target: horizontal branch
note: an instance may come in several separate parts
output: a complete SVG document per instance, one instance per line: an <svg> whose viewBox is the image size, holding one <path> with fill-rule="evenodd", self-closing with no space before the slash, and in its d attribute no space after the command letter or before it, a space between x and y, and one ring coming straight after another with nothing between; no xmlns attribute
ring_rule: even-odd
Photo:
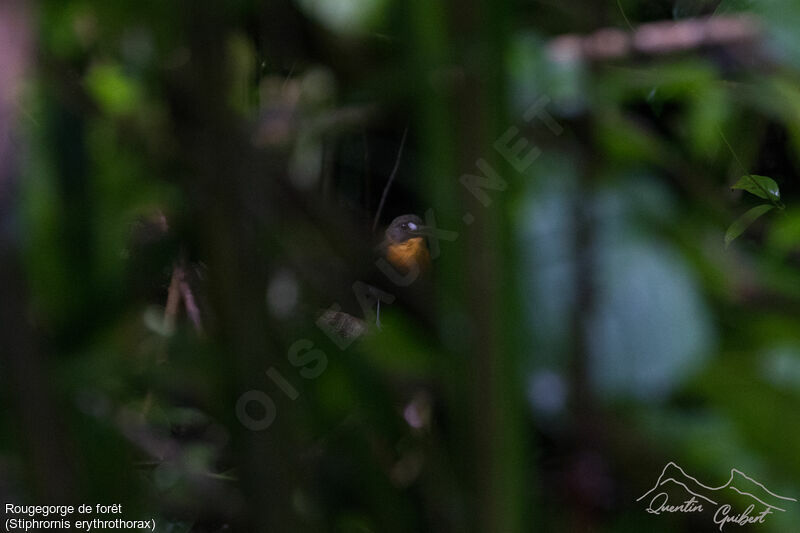
<svg viewBox="0 0 800 533"><path fill-rule="evenodd" d="M761 32L760 22L754 17L747 15L716 16L675 21L663 21L645 24L628 31L616 28L605 28L585 36L569 34L554 38L547 45L548 57L557 62L566 62L578 60L598 61L623 58L634 55L659 55L692 50L712 46L728 46L752 43L760 38Z"/></svg>

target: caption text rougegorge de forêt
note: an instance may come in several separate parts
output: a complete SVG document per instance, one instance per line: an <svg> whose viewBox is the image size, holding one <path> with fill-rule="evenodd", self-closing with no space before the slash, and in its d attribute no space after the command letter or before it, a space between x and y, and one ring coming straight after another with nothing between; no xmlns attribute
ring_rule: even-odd
<svg viewBox="0 0 800 533"><path fill-rule="evenodd" d="M121 504L41 505L20 505L9 503L5 503L3 508L5 512L3 525L6 531L16 531L64 530L73 529L80 531L90 531L114 529L127 530L147 530L154 531L156 524L155 519L128 519L123 516L123 509Z"/></svg>

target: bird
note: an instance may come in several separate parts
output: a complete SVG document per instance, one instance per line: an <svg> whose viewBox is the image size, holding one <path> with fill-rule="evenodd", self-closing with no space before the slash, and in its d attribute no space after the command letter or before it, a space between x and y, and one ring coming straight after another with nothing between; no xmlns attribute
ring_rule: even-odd
<svg viewBox="0 0 800 533"><path fill-rule="evenodd" d="M426 239L429 230L423 223L420 217L413 214L407 214L396 217L385 230L384 239L379 246L383 256L395 269L403 275L407 275L415 270L424 275L430 271L431 263L431 258Z"/></svg>
<svg viewBox="0 0 800 533"><path fill-rule="evenodd" d="M382 274L375 272L369 275L365 281L358 281L352 285L353 293L365 317L365 321L337 307L323 312L318 323L327 325L329 329L336 331L339 335L348 339L358 337L368 329L369 323L373 321L377 328L381 330L381 302L405 307L421 319L430 313L430 300L431 257L427 240L432 231L425 225L420 217L414 214L405 214L394 218L385 231L383 238L375 248L376 254L374 265Z"/></svg>
<svg viewBox="0 0 800 533"><path fill-rule="evenodd" d="M378 268L394 286L390 288L392 293L397 293L406 304L413 310L419 311L419 304L424 302L425 293L429 292L427 288L431 266L431 256L426 238L431 232L418 215L406 214L394 218L385 231L383 240L378 247L381 256L375 263ZM376 297L376 325L380 330L380 305L381 299Z"/></svg>

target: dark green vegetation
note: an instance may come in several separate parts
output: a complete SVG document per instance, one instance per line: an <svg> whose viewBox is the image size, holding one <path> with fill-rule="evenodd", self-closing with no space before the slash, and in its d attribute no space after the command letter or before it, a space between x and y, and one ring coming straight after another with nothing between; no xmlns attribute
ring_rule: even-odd
<svg viewBox="0 0 800 533"><path fill-rule="evenodd" d="M457 2L366 0L11 1L0 3L0 501L18 504L122 504L126 520L156 520L159 531L359 532L718 531L709 514L648 514L641 500L670 459L706 485L722 486L736 467L778 494L800 498L800 63L800 4L784 1ZM385 193L379 228L402 213L415 213L438 228L431 240L434 273L410 287L397 286L375 265L373 221ZM797 531L800 504L788 503L757 531ZM380 329L375 327L374 300L381 300Z"/></svg>

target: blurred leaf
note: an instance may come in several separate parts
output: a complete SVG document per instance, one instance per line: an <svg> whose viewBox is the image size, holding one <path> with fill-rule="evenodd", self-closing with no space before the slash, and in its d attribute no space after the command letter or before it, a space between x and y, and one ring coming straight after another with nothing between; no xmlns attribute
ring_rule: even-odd
<svg viewBox="0 0 800 533"><path fill-rule="evenodd" d="M765 352L759 355L760 360L762 377L769 383L779 389L800 392L800 346L793 342L782 342L765 350Z"/></svg>
<svg viewBox="0 0 800 533"><path fill-rule="evenodd" d="M89 91L104 111L111 115L123 115L130 114L139 109L142 101L142 90L138 83L132 78L124 73L118 65L95 65L89 71L86 78L86 84Z"/></svg>
<svg viewBox="0 0 800 533"><path fill-rule="evenodd" d="M793 210L784 213L784 216L779 217L772 226L768 238L768 245L779 254L785 254L790 252L800 246L800 213Z"/></svg>
<svg viewBox="0 0 800 533"><path fill-rule="evenodd" d="M378 26L385 13L387 5L386 0L299 0L298 4L301 9L331 30L345 34L356 34L370 30Z"/></svg>
<svg viewBox="0 0 800 533"><path fill-rule="evenodd" d="M598 99L617 102L634 101L639 102L646 101L651 106L659 106L693 98L698 100L709 94L719 94L710 88L717 82L718 75L706 64L691 59L658 65L648 69L618 67L598 80L594 88Z"/></svg>
<svg viewBox="0 0 800 533"><path fill-rule="evenodd" d="M702 391L735 426L738 434L743 436L751 449L771 458L784 469L796 469L800 464L800 457L795 453L800 441L800 434L798 421L800 414L795 407L789 407L797 404L794 396L773 386L763 375L763 363L728 352L725 357L721 357L713 367L709 367L697 382ZM775 433L763 430L771 427ZM776 479L771 485L780 486ZM775 437L780 432L780 438Z"/></svg>
<svg viewBox="0 0 800 533"><path fill-rule="evenodd" d="M591 208L597 222L593 230L599 243L593 276L597 289L597 312L588 328L592 343L590 350L592 381L605 398L628 398L656 402L668 396L705 364L716 343L716 334L700 290L684 258L668 243L662 241L643 224L645 213L673 220L670 193L637 172L624 181L618 180L597 192L592 200ZM521 246L526 253L526 292L531 294L532 330L539 344L547 347L548 355L568 352L571 333L568 321L576 306L573 284L577 261L571 251L575 228L568 206L574 196L557 191L569 177L553 169L542 169L547 175L538 176L540 186L545 187L526 207L528 215L524 224L530 233ZM553 356L552 368L558 369L564 358Z"/></svg>
<svg viewBox="0 0 800 533"><path fill-rule="evenodd" d="M41 17L43 30L41 39L43 48L57 57L64 58L77 58L85 48L85 44L90 41L96 29L96 18L93 8L78 2L46 2L42 4Z"/></svg>
<svg viewBox="0 0 800 533"><path fill-rule="evenodd" d="M241 34L234 34L228 40L228 55L232 79L229 98L232 109L244 115L251 110L257 101L256 91L257 85L253 82L256 78L255 67L257 62L252 44Z"/></svg>
<svg viewBox="0 0 800 533"><path fill-rule="evenodd" d="M713 158L720 144L721 139L718 133L719 129L729 116L730 106L726 91L722 90L715 82L711 81L695 88L690 96L687 117L687 124L688 146L695 156L702 158Z"/></svg>
<svg viewBox="0 0 800 533"><path fill-rule="evenodd" d="M727 230L724 238L726 247L735 239L743 233L753 222L766 213L775 207L769 204L762 204L749 210L733 223L730 226Z"/></svg>
<svg viewBox="0 0 800 533"><path fill-rule="evenodd" d="M737 183L732 186L732 189L737 189L744 190L764 199L776 202L780 201L780 192L777 183L769 177L757 175L746 175L741 177Z"/></svg>
<svg viewBox="0 0 800 533"><path fill-rule="evenodd" d="M637 162L641 161L658 162L659 158L663 158L663 150L659 139L643 125L615 110L602 114L602 120L598 120L596 124L597 132L596 137L597 141L603 148L608 157L627 162Z"/></svg>
<svg viewBox="0 0 800 533"><path fill-rule="evenodd" d="M753 105L764 110L777 120L783 122L791 135L795 149L800 149L800 92L797 87L797 76L787 75L766 80L764 90L756 90L750 96Z"/></svg>
<svg viewBox="0 0 800 533"><path fill-rule="evenodd" d="M359 389L353 378L352 374L340 366L332 365L318 379L311 391L325 416L330 420L340 420L352 412L359 400L359 394L363 388Z"/></svg>
<svg viewBox="0 0 800 533"><path fill-rule="evenodd" d="M184 451L183 466L189 473L200 474L211 473L213 469L212 464L215 458L215 453L211 446L207 444L193 444L187 445Z"/></svg>
<svg viewBox="0 0 800 533"><path fill-rule="evenodd" d="M382 329L375 334L362 336L361 345L366 358L377 367L384 371L399 375L423 377L430 374L433 360L438 354L430 349L425 335L404 313L381 307L381 315Z"/></svg>

